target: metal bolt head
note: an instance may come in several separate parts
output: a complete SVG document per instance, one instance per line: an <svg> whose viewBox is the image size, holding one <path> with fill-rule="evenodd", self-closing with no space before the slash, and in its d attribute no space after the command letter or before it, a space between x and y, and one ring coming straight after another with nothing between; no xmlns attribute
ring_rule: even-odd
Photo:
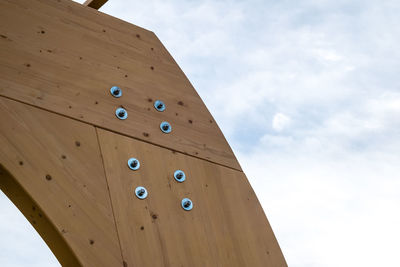
<svg viewBox="0 0 400 267"><path fill-rule="evenodd" d="M145 194L145 190L143 189L139 189L137 192L137 193L139 196L143 196Z"/></svg>
<svg viewBox="0 0 400 267"><path fill-rule="evenodd" d="M170 133L172 131L172 127L171 126L168 122L164 121L160 124L160 128L162 132L166 133Z"/></svg>
<svg viewBox="0 0 400 267"><path fill-rule="evenodd" d="M138 160L135 158L130 158L128 161L128 166L131 170L135 170L135 171L139 169L140 168L140 164L139 160Z"/></svg>
<svg viewBox="0 0 400 267"><path fill-rule="evenodd" d="M187 211L188 211L192 210L193 206L193 202L188 198L184 198L183 200L182 198L181 204L182 208Z"/></svg>
<svg viewBox="0 0 400 267"><path fill-rule="evenodd" d="M146 190L147 189L141 186L137 187L135 190L135 194L139 199L143 199L147 198L148 194L148 191Z"/></svg>
<svg viewBox="0 0 400 267"><path fill-rule="evenodd" d="M135 168L137 165L137 161L133 161L130 166L133 168Z"/></svg>
<svg viewBox="0 0 400 267"><path fill-rule="evenodd" d="M154 103L154 107L157 111L162 112L166 109L166 107L163 101L159 100L156 100Z"/></svg>
<svg viewBox="0 0 400 267"><path fill-rule="evenodd" d="M174 173L174 177L176 181L180 182L184 182L186 178L186 177L185 173L181 170L176 170Z"/></svg>
<svg viewBox="0 0 400 267"><path fill-rule="evenodd" d="M128 115L127 111L123 108L119 107L121 108L117 108L115 112L116 115L118 119L125 120L128 116Z"/></svg>
<svg viewBox="0 0 400 267"><path fill-rule="evenodd" d="M122 90L118 87L116 86L112 86L114 87L111 87L110 91L111 95L112 95L117 98L121 97L122 95Z"/></svg>

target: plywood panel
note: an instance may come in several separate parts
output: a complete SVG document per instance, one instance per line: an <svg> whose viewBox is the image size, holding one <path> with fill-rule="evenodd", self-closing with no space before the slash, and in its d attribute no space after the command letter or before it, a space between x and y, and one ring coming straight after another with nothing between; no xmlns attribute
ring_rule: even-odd
<svg viewBox="0 0 400 267"><path fill-rule="evenodd" d="M98 129L99 142L104 159L105 168L119 233L124 260L131 266L281 266L286 266L282 253L261 207L252 189L243 173L199 159L122 136L102 129ZM138 186L145 186L149 193L148 198L140 200L134 195L134 189ZM183 197L191 198L195 204L193 210L185 212L180 203ZM134 172L128 168L127 161L131 156L140 160L140 169ZM173 174L176 169L182 169L188 177L184 183L174 181Z"/></svg>
<svg viewBox="0 0 400 267"><path fill-rule="evenodd" d="M223 135L202 101L184 74L154 33L114 18L82 5L65 0L54 1L46 0L2 0L0 6L0 95L15 99L59 113L107 129L152 143L240 170L239 165ZM127 121L120 121L115 116L115 109L120 106L126 107L129 115ZM110 87L115 85L123 88L123 95L120 99L112 97L109 92ZM172 133L165 135L159 130L159 124L165 120L172 124ZM153 102L159 98L167 104L166 112L157 112L153 107Z"/></svg>
<svg viewBox="0 0 400 267"><path fill-rule="evenodd" d="M80 263L85 266L122 266L122 259L106 181L96 134L94 127L20 103L0 97L0 162L16 180L21 187L37 205L37 211L41 210L50 223L54 226L61 239L65 240ZM36 217L30 220L41 234L41 224L46 222L35 213ZM68 264L70 259L63 259L63 255L53 250L55 254L65 266L75 266ZM12 189L8 185L7 190Z"/></svg>

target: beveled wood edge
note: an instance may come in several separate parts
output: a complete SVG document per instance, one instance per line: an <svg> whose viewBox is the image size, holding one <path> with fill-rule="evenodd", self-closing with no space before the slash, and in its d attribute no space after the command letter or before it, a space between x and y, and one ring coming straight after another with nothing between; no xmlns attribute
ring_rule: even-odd
<svg viewBox="0 0 400 267"><path fill-rule="evenodd" d="M87 0L82 4L84 5L92 8L97 10L103 6L108 0Z"/></svg>

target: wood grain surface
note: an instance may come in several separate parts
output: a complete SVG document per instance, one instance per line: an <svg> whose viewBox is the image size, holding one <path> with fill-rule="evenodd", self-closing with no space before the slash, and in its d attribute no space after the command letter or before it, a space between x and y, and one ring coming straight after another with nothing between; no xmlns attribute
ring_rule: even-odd
<svg viewBox="0 0 400 267"><path fill-rule="evenodd" d="M45 213L22 187L14 176L0 163L0 188L5 194L21 212L46 242L56 256L59 262L64 266L81 266L81 264L67 242L63 238L59 231L47 217ZM3 242L2 247L6 245L15 249L14 244L4 244ZM9 220L7 221L11 224L16 222ZM9 218L5 217L1 219L5 221ZM19 239L18 242L23 242L24 240ZM24 251L20 252L24 254Z"/></svg>
<svg viewBox="0 0 400 267"><path fill-rule="evenodd" d="M0 95L28 103L85 122L190 155L240 170L240 166L219 128L202 101L184 74L154 33L68 0L1 0L0 5ZM120 121L115 115L115 109L121 106L128 110L128 120ZM156 99L164 100L166 107L165 112L157 112L152 105ZM172 124L172 132L168 134L161 133L159 125L163 120ZM114 98L109 91L112 86L119 86L123 91L122 98Z"/></svg>
<svg viewBox="0 0 400 267"><path fill-rule="evenodd" d="M57 230L59 235L70 247L76 257L83 266L122 266L122 259L103 166L96 134L94 127L20 103L0 97L0 162L7 171L15 178L17 183L37 205L37 210L41 210L43 214ZM36 217L27 217L31 223L46 240L46 231L41 231L41 224L47 222L36 214ZM69 266L70 260L54 249L50 238L49 245L55 255L64 266Z"/></svg>
<svg viewBox="0 0 400 267"><path fill-rule="evenodd" d="M97 129L112 201L116 218L123 256L129 266L286 266L282 253L257 198L243 173L199 159L194 158L104 130ZM144 186L148 191L148 196L144 201L136 197L134 191L137 186ZM186 181L179 183L173 178L174 170L183 170L187 176ZM132 156L140 161L140 169L135 171L128 168L127 162ZM182 198L190 198L194 204L193 210L185 211L181 206Z"/></svg>
<svg viewBox="0 0 400 267"><path fill-rule="evenodd" d="M76 266L76 261L85 266L286 266L282 252L255 194L243 173L226 167L89 125L18 102L0 97L0 162L10 175L0 175L2 191L15 191L12 183L20 184L19 194L7 193L9 197L23 212L27 218L42 236L63 266ZM133 192L137 186L144 186L150 194L145 200L139 200ZM187 177L185 182L179 184L173 177L174 170L183 170ZM127 162L133 156L140 161L140 170L134 171L129 168ZM194 204L193 210L185 211L181 206L182 198L190 198ZM24 205L19 205L16 196L25 197ZM36 212L28 209L35 206ZM76 257L75 263L72 254Z"/></svg>
<svg viewBox="0 0 400 267"><path fill-rule="evenodd" d="M23 213L47 243L63 266L118 266L129 267L188 266L257 266L276 267L287 266L277 241L259 202L225 138L201 99L177 64L154 33L68 0L0 0L0 187ZM146 199L140 201L133 192L137 186L145 186L150 194ZM128 168L127 162L130 157L139 158L141 166L136 172ZM172 177L176 169L183 170L188 178L180 184ZM185 211L181 206L182 198L190 198L194 204L192 211ZM119 120L115 115L115 109L124 107L128 113L127 120ZM164 134L159 128L163 120L172 124L172 133ZM119 86L122 90L122 97L116 98L109 93L112 86ZM163 113L153 107L155 100L162 100L167 106Z"/></svg>

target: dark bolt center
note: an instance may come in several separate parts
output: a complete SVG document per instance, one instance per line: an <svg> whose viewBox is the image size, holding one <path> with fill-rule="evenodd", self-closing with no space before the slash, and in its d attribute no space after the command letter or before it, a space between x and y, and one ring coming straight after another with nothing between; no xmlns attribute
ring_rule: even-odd
<svg viewBox="0 0 400 267"><path fill-rule="evenodd" d="M178 179L182 179L183 178L183 174L180 172L179 173L178 172L176 176Z"/></svg>
<svg viewBox="0 0 400 267"><path fill-rule="evenodd" d="M187 201L184 203L184 207L187 208L190 206L191 202L190 201Z"/></svg>
<svg viewBox="0 0 400 267"><path fill-rule="evenodd" d="M119 111L118 116L120 117L124 117L125 113L124 111Z"/></svg>
<svg viewBox="0 0 400 267"><path fill-rule="evenodd" d="M166 124L164 125L163 126L163 130L167 131L169 128L170 127Z"/></svg>
<svg viewBox="0 0 400 267"><path fill-rule="evenodd" d="M145 190L144 189L140 189L138 192L139 197L140 196L143 196L145 192Z"/></svg>
<svg viewBox="0 0 400 267"><path fill-rule="evenodd" d="M118 89L114 90L114 95L119 95L120 91L121 90Z"/></svg>
<svg viewBox="0 0 400 267"><path fill-rule="evenodd" d="M160 103L157 107L158 109L162 109L163 106L164 105Z"/></svg>
<svg viewBox="0 0 400 267"><path fill-rule="evenodd" d="M133 168L134 168L138 165L137 162L138 161L133 161L130 166Z"/></svg>

